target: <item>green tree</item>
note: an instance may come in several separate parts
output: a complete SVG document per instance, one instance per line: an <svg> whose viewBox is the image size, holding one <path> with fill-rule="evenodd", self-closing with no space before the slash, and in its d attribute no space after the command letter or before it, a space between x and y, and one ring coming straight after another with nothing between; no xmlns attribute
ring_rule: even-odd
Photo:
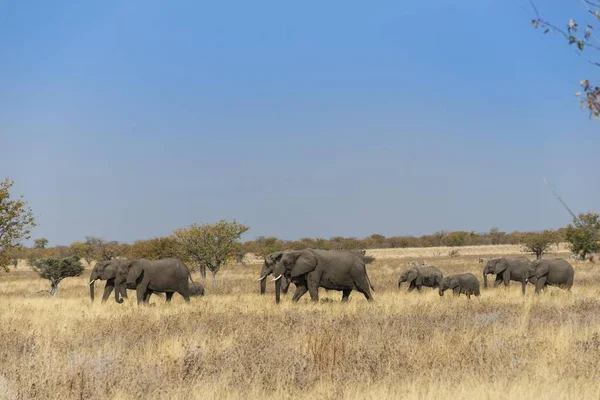
<svg viewBox="0 0 600 400"><path fill-rule="evenodd" d="M33 262L32 267L38 274L41 278L49 280L51 285L49 292L52 296L56 296L58 291L58 286L64 278L80 276L83 272L84 268L76 255L64 258L59 258L53 257L38 259Z"/></svg>
<svg viewBox="0 0 600 400"><path fill-rule="evenodd" d="M569 242L571 251L583 257L590 253L594 253L600 251L600 239L597 233L600 228L600 221L599 214L592 212L578 214L578 218L573 220L572 224L568 225L565 231L565 239Z"/></svg>
<svg viewBox="0 0 600 400"><path fill-rule="evenodd" d="M10 194L10 190L14 182L7 178L0 182L0 267L8 272L8 266L12 259L11 254L21 245L22 241L30 238L31 229L36 226L33 214L28 204L24 201L22 196L18 199L11 199Z"/></svg>
<svg viewBox="0 0 600 400"><path fill-rule="evenodd" d="M39 249L45 249L47 246L49 242L48 239L44 238L34 239L34 248Z"/></svg>
<svg viewBox="0 0 600 400"><path fill-rule="evenodd" d="M193 224L187 228L179 229L174 232L174 236L181 246L182 251L190 261L198 265L203 278L206 278L206 269L211 270L213 286L216 287L216 276L221 267L228 262L231 257L235 257L236 248L242 234L250 228L235 221L230 222L225 220L222 220L214 224L202 224L204 225Z"/></svg>
<svg viewBox="0 0 600 400"><path fill-rule="evenodd" d="M260 257L264 257L268 254L283 250L284 248L284 243L275 237L271 237L259 236L255 241L255 247L256 255Z"/></svg>
<svg viewBox="0 0 600 400"><path fill-rule="evenodd" d="M501 231L497 227L493 227L490 231L489 234L490 242L493 246L494 245L502 244L503 240L503 239L506 235L506 233Z"/></svg>
<svg viewBox="0 0 600 400"><path fill-rule="evenodd" d="M139 240L134 242L129 248L127 253L128 257L133 259L142 258L157 260L165 258L183 258L180 253L181 253L178 242L175 237L171 236L165 237L157 237L147 240Z"/></svg>
<svg viewBox="0 0 600 400"><path fill-rule="evenodd" d="M555 24L543 18L534 3L532 1L533 9L535 15L531 22L534 28L539 28L543 30L545 34L552 33L558 34L570 45L576 47L579 55L591 65L598 68L600 64L597 53L600 49L597 38L593 34L600 26L600 3L594 0L584 0L578 3L582 6L579 10L574 9L572 15L576 13L577 17L564 20L560 25ZM600 116L600 87L590 84L590 79L583 79L579 82L581 89L574 94L580 97L580 104L583 109L587 108L590 112L590 116L597 120ZM584 17L592 15L590 19ZM583 22L581 26L579 22Z"/></svg>
<svg viewBox="0 0 600 400"><path fill-rule="evenodd" d="M546 231L535 233L530 233L522 235L521 241L522 251L530 253L535 254L537 259L541 259L544 253L546 253L556 241L556 235L554 231L548 230L544 230Z"/></svg>

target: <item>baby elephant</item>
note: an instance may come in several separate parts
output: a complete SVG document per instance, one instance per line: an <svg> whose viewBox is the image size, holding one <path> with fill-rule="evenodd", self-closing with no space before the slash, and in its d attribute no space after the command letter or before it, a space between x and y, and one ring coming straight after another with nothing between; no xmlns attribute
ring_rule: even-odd
<svg viewBox="0 0 600 400"><path fill-rule="evenodd" d="M437 268L433 266L428 266L426 267L420 267L410 268L403 271L398 282L398 288L400 288L403 282L408 282L409 286L408 292L412 291L416 288L420 292L423 286L428 287L439 287L443 278L442 272Z"/></svg>
<svg viewBox="0 0 600 400"><path fill-rule="evenodd" d="M445 290L452 289L454 296L458 296L461 294L465 294L469 300L471 295L480 296L480 283L477 277L471 273L466 273L462 274L452 275L444 278L439 288L439 295L443 296Z"/></svg>

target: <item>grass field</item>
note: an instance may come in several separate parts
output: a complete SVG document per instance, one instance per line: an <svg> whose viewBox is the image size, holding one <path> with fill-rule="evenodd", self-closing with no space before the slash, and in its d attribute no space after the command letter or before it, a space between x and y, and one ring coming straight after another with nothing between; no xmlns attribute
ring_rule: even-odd
<svg viewBox="0 0 600 400"><path fill-rule="evenodd" d="M433 290L410 294L397 288L398 275L412 256L420 254L447 274L470 271L480 277L482 265L477 263L477 256L510 253L503 246L487 246L475 252L464 250L458 258L448 258L445 251L434 258L431 250L372 251L380 259L367 267L375 290L373 304L354 291L348 304L340 303L341 293L321 291L321 302L312 304L307 294L297 305L290 302L291 293L278 305L274 304L273 283L269 283L267 296L258 295L259 264L225 267L218 277L218 288L207 287L207 295L185 304L177 295L169 306L160 298L153 298L151 307L137 307L131 300L123 304L90 302L87 281L88 270L82 277L67 279L61 284L57 299L35 293L48 285L28 270L0 274L0 398L97 399L171 398L176 399L296 398L351 399L413 398L494 399L505 398L600 399L600 271L591 263L572 263L577 271L572 294L551 287L547 293L536 297L530 284L526 297L521 297L519 284L493 290L483 290L480 299L453 298L449 292L442 298Z"/></svg>

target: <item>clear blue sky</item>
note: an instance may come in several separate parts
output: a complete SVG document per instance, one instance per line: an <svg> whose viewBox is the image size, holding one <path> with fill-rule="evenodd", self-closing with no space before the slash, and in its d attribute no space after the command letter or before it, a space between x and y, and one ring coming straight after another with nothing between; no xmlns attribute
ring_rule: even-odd
<svg viewBox="0 0 600 400"><path fill-rule="evenodd" d="M442 229L486 231L495 226L507 231L556 228L569 222L569 217L542 182L545 175L576 211L600 210L599 163L600 123L588 119L573 95L580 79L598 74L557 37L544 36L529 25L532 15L527 0L504 3L488 0L405 2L304 1L300 2L96 1L0 1L0 175L15 179L14 194L24 194L39 219L34 237L47 237L52 244L67 244L87 235L125 241L164 235L189 224L235 218L252 226L245 239L271 234L282 238L422 234ZM576 2L539 1L540 11L561 25L579 11Z"/></svg>

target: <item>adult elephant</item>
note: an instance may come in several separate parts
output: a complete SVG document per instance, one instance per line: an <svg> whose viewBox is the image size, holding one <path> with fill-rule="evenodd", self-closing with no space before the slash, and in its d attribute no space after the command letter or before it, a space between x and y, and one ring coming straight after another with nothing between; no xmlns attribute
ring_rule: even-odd
<svg viewBox="0 0 600 400"><path fill-rule="evenodd" d="M118 267L123 263L129 262L126 260L109 260L107 261L100 261L96 263L91 272L89 284L91 301L94 301L95 296L94 293L94 287L95 281L102 280L106 281L104 292L102 298L102 302L106 301L115 287L115 279ZM127 299L127 295L125 287L121 287L121 296Z"/></svg>
<svg viewBox="0 0 600 400"><path fill-rule="evenodd" d="M508 286L510 280L514 281L521 282L522 286L522 294L525 295L530 263L531 262L527 257L507 258L496 258L488 260L483 270L484 288L488 287L487 275L494 274L496 275L495 281L492 287L496 288L500 283L504 283L505 286Z"/></svg>
<svg viewBox="0 0 600 400"><path fill-rule="evenodd" d="M398 282L398 288L400 288L403 282L408 282L409 286L408 291L412 291L416 288L420 292L422 291L422 287L439 287L443 278L442 272L434 266L429 266L425 267L420 267L410 268L403 271Z"/></svg>
<svg viewBox="0 0 600 400"><path fill-rule="evenodd" d="M312 301L318 301L318 288L322 287L326 289L343 291L342 301L347 301L352 290L356 290L362 293L369 301L373 300L371 293L372 286L368 277L364 262L355 254L342 250L328 250L304 249L306 250L285 252L277 263L274 270L276 285L276 303L280 301L281 280L283 276L289 277L296 286L296 290L292 300L296 302L308 291Z"/></svg>
<svg viewBox="0 0 600 400"><path fill-rule="evenodd" d="M167 259L155 260L140 259L121 264L118 269L115 279L115 285L120 286L124 284L128 287L135 287L137 296L137 304L147 303L149 296L153 293L165 293L167 302L170 302L174 293L178 293L183 297L186 302L190 302L190 286L188 283L188 277L191 280L190 272L186 265L180 260L176 258L165 258ZM115 291L115 301L119 303L123 303L123 299L119 297L120 291Z"/></svg>
<svg viewBox="0 0 600 400"><path fill-rule="evenodd" d="M536 286L535 293L539 294L540 290L544 289L548 286L557 286L566 290L570 290L573 284L574 276L574 270L570 263L563 259L558 258L556 259L544 259L532 261L530 265L528 280Z"/></svg>
<svg viewBox="0 0 600 400"><path fill-rule="evenodd" d="M260 293L261 295L265 294L266 286L266 278L273 273L276 264L281 258L285 251L281 251L268 254L264 258L264 263L260 274L261 278L259 279L260 285ZM287 277L284 276L280 279L282 280L281 289L284 294L287 294L291 280Z"/></svg>

